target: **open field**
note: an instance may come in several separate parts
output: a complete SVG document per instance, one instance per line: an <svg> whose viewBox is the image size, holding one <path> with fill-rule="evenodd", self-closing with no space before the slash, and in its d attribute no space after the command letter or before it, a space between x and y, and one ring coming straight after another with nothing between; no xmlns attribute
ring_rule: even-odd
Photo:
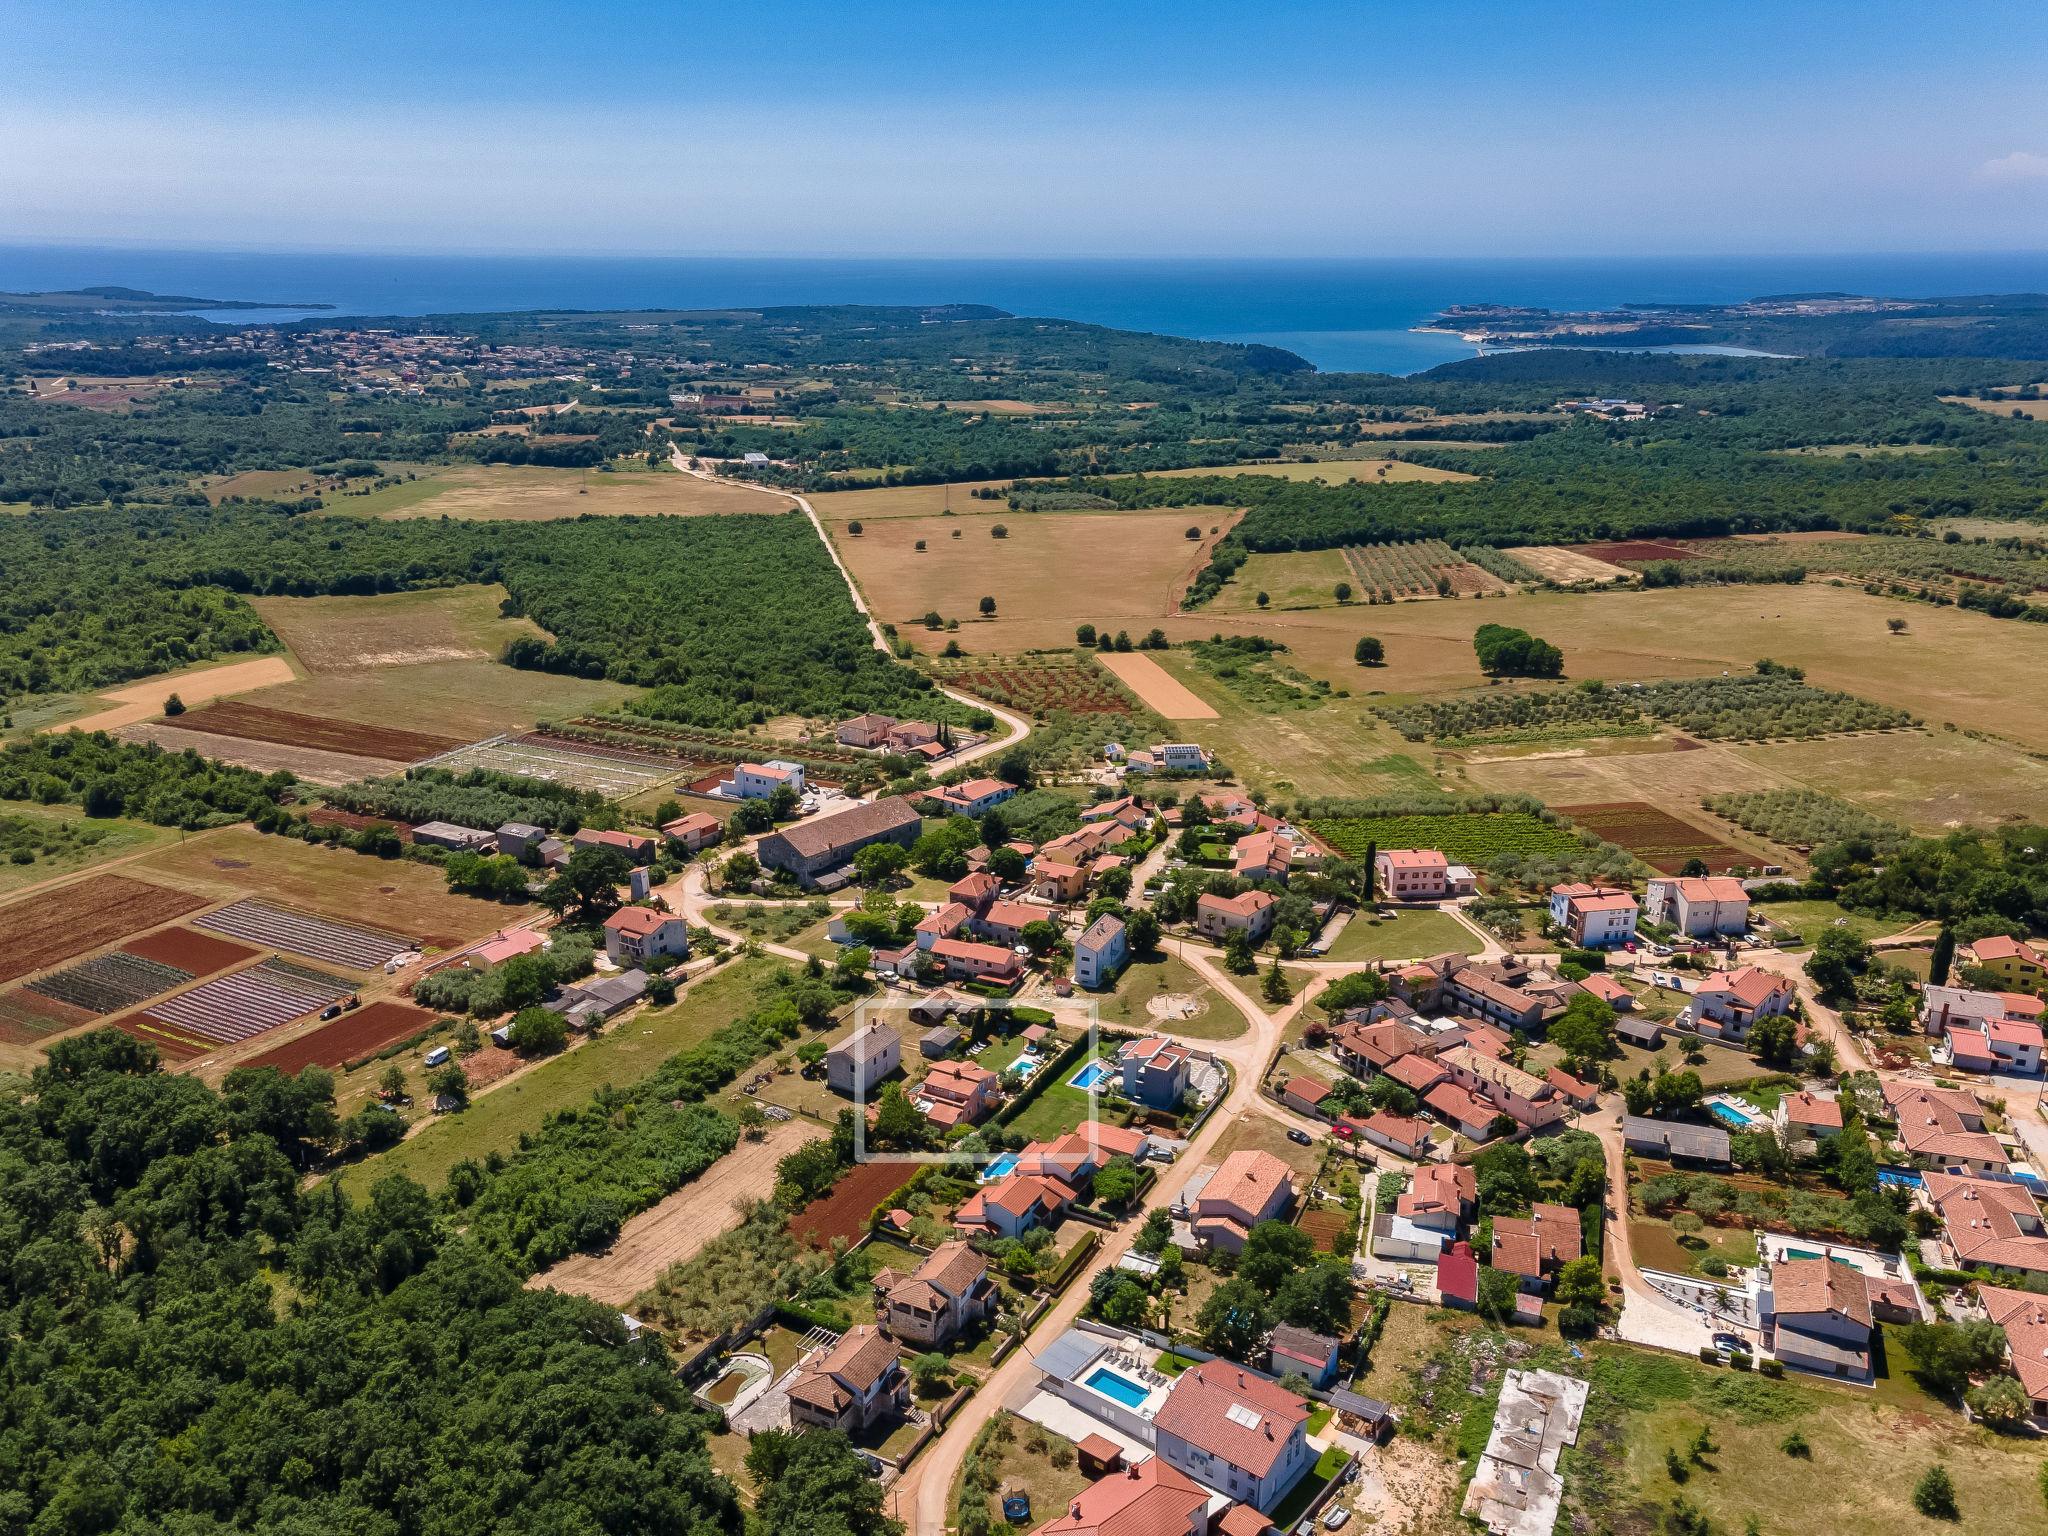
<svg viewBox="0 0 2048 1536"><path fill-rule="evenodd" d="M1377 603L1371 600L1383 593L1393 600L1438 599L1437 581L1440 576L1451 584L1446 597L1465 597L1477 592L1495 596L1509 591L1508 584L1466 560L1437 539L1394 544L1349 546L1339 549L1251 555L1234 580L1209 605L1217 612L1258 614L1257 594L1265 592L1273 609L1342 607L1363 634L1372 632ZM1353 594L1346 604L1337 603L1336 586L1345 583Z"/></svg>
<svg viewBox="0 0 2048 1536"><path fill-rule="evenodd" d="M1633 582L1639 579L1637 573L1580 551L1559 546L1519 546L1507 548L1503 552L1543 577L1560 583L1589 582L1600 583Z"/></svg>
<svg viewBox="0 0 2048 1536"><path fill-rule="evenodd" d="M147 930L207 904L205 896L125 875L102 874L48 891L38 891L0 908L0 982L42 970L126 936Z"/></svg>
<svg viewBox="0 0 2048 1536"><path fill-rule="evenodd" d="M441 517L480 521L507 520L533 521L590 516L694 515L770 510L778 503L758 492L669 471L573 469L529 465L475 464L425 469L420 479L361 496L329 499L329 510L353 516L394 518Z"/></svg>
<svg viewBox="0 0 2048 1536"><path fill-rule="evenodd" d="M78 807L9 801L0 803L0 820L17 821L40 838L46 825L53 837L62 837L66 829L75 829L90 841L61 846L52 854L37 853L32 863L0 862L0 896L167 843L177 837L177 830L119 818L86 818Z"/></svg>
<svg viewBox="0 0 2048 1536"><path fill-rule="evenodd" d="M977 499L971 494L974 490L1008 487L1009 479L926 485L914 485L822 493L809 498L822 521L835 529L849 520L868 522L882 519L936 516L950 509L959 515L1008 514L1006 502Z"/></svg>
<svg viewBox="0 0 2048 1536"><path fill-rule="evenodd" d="M313 676L265 695L265 705L295 712L470 739L529 728L540 722L615 708L642 692L634 686L517 669L481 659L437 662Z"/></svg>
<svg viewBox="0 0 2048 1536"><path fill-rule="evenodd" d="M1097 663L1096 653L1050 653L1032 653L1015 658L991 657L955 662L936 660L929 665L933 675L949 685L1040 718L1055 712L1126 715L1131 713L1130 697Z"/></svg>
<svg viewBox="0 0 2048 1536"><path fill-rule="evenodd" d="M435 1015L407 1004L382 1001L363 1007L249 1059L243 1066L274 1067L290 1076L311 1063L339 1070L356 1059L425 1030L434 1020Z"/></svg>
<svg viewBox="0 0 2048 1536"><path fill-rule="evenodd" d="M108 730L158 717L167 696L175 692L188 707L205 701L289 682L296 676L289 661L279 656L268 656L162 674L99 694L106 706L92 714L56 723L48 729Z"/></svg>
<svg viewBox="0 0 2048 1536"><path fill-rule="evenodd" d="M95 1015L17 986L0 996L0 1068L25 1072L42 1063L40 1054L32 1048L41 1040L94 1021Z"/></svg>
<svg viewBox="0 0 2048 1536"><path fill-rule="evenodd" d="M918 1172L920 1164L906 1161L881 1160L855 1164L841 1176L832 1189L790 1218L789 1230L801 1241L822 1249L830 1247L835 1241L854 1242L865 1232L871 1211Z"/></svg>
<svg viewBox="0 0 2048 1536"><path fill-rule="evenodd" d="M1299 482L1319 480L1329 483L1469 482L1479 477L1383 456L1364 458L1319 460L1312 462L1258 462L1216 467L1196 467L1148 472L1147 478L1189 478L1215 476L1264 476Z"/></svg>
<svg viewBox="0 0 2048 1536"><path fill-rule="evenodd" d="M579 1294L606 1305L625 1306L657 1280L669 1267L686 1261L736 1222L736 1208L744 1202L769 1198L776 1183L776 1163L808 1142L826 1134L826 1127L798 1118L770 1124L759 1140L743 1138L737 1146L698 1177L626 1222L616 1238L602 1254L576 1254L528 1279L527 1286Z"/></svg>
<svg viewBox="0 0 2048 1536"><path fill-rule="evenodd" d="M253 599L252 605L307 672L317 674L471 659L495 659L513 639L544 634L528 620L502 617L505 588L494 584L454 586L372 596L269 597Z"/></svg>
<svg viewBox="0 0 2048 1536"><path fill-rule="evenodd" d="M1142 512L1060 512L889 519L866 523L862 535L850 536L842 519L830 524L835 545L879 620L898 623L904 636L924 650L937 653L952 637L973 654L1073 644L1075 626L1082 621L1137 633L1178 612L1180 597L1217 540L1210 528L1228 531L1239 514L1215 508ZM925 629L918 621L930 610L962 623L957 636ZM984 594L997 600L994 619L976 618L978 601ZM1196 541L1184 536L1191 525L1202 530ZM996 526L1007 528L1007 538L992 537Z"/></svg>
<svg viewBox="0 0 2048 1536"><path fill-rule="evenodd" d="M1334 604L1334 587L1342 581L1358 587L1343 548L1321 550L1250 554L1232 582L1223 588L1204 611L1257 613L1256 594L1266 592L1272 609L1321 607Z"/></svg>
<svg viewBox="0 0 2048 1536"><path fill-rule="evenodd" d="M553 1057L539 1062L475 1098L463 1112L440 1117L396 1147L351 1166L339 1176L352 1195L360 1195L387 1173L402 1173L437 1191L456 1161L514 1151L522 1134L534 1131L555 1111L584 1105L603 1084L627 1085L649 1075L666 1057L695 1045L751 1007L760 981L775 969L775 961L737 961L696 982L667 1009L646 1009ZM345 1078L342 1094L372 1080L380 1068L369 1064Z"/></svg>
<svg viewBox="0 0 2048 1536"><path fill-rule="evenodd" d="M284 771L316 784L337 785L360 779L398 773L407 765L404 760L375 758L240 737L209 734L161 720L123 726L114 733L123 741L138 744L152 744L170 752L196 751L202 756L265 773Z"/></svg>
<svg viewBox="0 0 2048 1536"><path fill-rule="evenodd" d="M463 739L334 720L239 702L212 703L180 717L181 728L199 733L300 746L347 755L368 756L406 762L447 752L464 744Z"/></svg>
<svg viewBox="0 0 2048 1536"><path fill-rule="evenodd" d="M138 876L163 879L204 894L192 901L232 901L251 896L291 909L327 916L344 923L372 924L439 948L453 947L532 914L532 907L491 903L448 892L439 869L403 860L385 860L287 838L260 834L244 824L197 834L135 862L128 870Z"/></svg>
<svg viewBox="0 0 2048 1536"><path fill-rule="evenodd" d="M1987 399L1959 396L1941 396L1944 402L2007 418L2023 418L2034 421L2048 420L2048 400Z"/></svg>
<svg viewBox="0 0 2048 1536"><path fill-rule="evenodd" d="M1726 844L1714 834L1639 800L1560 806L1558 810L1584 828L1625 849L1662 874L1678 874L1695 859L1704 863L1710 873L1718 874L1751 861L1741 851Z"/></svg>
<svg viewBox="0 0 2048 1536"><path fill-rule="evenodd" d="M1480 940L1462 922L1440 911L1403 910L1388 918L1377 918L1369 909L1356 912L1347 923L1324 958L1333 961L1369 961L1418 959L1449 952L1474 953L1480 948Z"/></svg>
<svg viewBox="0 0 2048 1536"><path fill-rule="evenodd" d="M1168 720L1202 720L1216 718L1218 711L1144 652L1104 653L1099 660L1149 707Z"/></svg>
<svg viewBox="0 0 2048 1536"><path fill-rule="evenodd" d="M1109 997L1087 994L1097 1006L1101 1023L1138 1032L1157 1030L1194 1039L1227 1041L1244 1034L1248 1023L1236 1005L1206 981L1178 956L1162 952L1157 959L1139 959L1129 964ZM1247 979L1256 988L1257 977Z"/></svg>

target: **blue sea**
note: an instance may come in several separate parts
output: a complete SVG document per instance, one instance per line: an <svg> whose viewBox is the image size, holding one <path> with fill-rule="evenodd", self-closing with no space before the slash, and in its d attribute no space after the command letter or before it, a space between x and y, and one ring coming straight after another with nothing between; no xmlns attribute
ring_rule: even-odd
<svg viewBox="0 0 2048 1536"><path fill-rule="evenodd" d="M1415 334L1412 328L1449 303L1494 302L1576 309L1636 302L1727 302L1776 293L1834 290L1904 298L2048 290L2048 253L1593 259L847 259L340 254L0 246L0 290L62 289L107 284L223 299L326 303L341 317L559 308L594 310L846 303L981 303L1019 313L1209 339L1264 342L1292 350L1324 369L1409 373L1474 354L1456 336ZM292 311L227 312L212 317L233 322L301 317Z"/></svg>

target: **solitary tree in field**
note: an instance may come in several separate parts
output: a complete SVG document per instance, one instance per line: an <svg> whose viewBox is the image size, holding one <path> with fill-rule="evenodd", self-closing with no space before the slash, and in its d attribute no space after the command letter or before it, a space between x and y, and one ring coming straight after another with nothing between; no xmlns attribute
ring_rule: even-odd
<svg viewBox="0 0 2048 1536"><path fill-rule="evenodd" d="M1340 581L1335 585L1334 594L1336 601L1340 603L1348 603L1353 595L1353 589L1349 583Z"/></svg>
<svg viewBox="0 0 2048 1536"><path fill-rule="evenodd" d="M1256 594L1255 602L1257 606L1262 609L1266 608L1269 604L1270 598L1268 593L1262 591Z"/></svg>
<svg viewBox="0 0 2048 1536"><path fill-rule="evenodd" d="M1354 648L1354 659L1361 666L1376 666L1384 663L1384 643L1376 637L1365 636L1359 638Z"/></svg>
<svg viewBox="0 0 2048 1536"><path fill-rule="evenodd" d="M1185 533L1186 538L1192 541L1199 541L1201 534L1199 527L1195 526L1190 526Z"/></svg>
<svg viewBox="0 0 2048 1536"><path fill-rule="evenodd" d="M1083 623L1078 626L1076 632L1076 641L1078 645L1085 647L1092 647L1096 644L1097 638L1096 628L1093 624Z"/></svg>
<svg viewBox="0 0 2048 1536"><path fill-rule="evenodd" d="M1901 617L1891 617L1886 620L1888 631L1894 635L1904 633L1908 627L1907 620Z"/></svg>
<svg viewBox="0 0 2048 1536"><path fill-rule="evenodd" d="M914 547L916 552L925 552L927 545L926 540L922 539L917 539Z"/></svg>
<svg viewBox="0 0 2048 1536"><path fill-rule="evenodd" d="M1006 539L1008 532L1007 525L998 523L991 527L991 536L996 539Z"/></svg>
<svg viewBox="0 0 2048 1536"><path fill-rule="evenodd" d="M984 596L979 599L978 607L980 614L984 617L989 617L994 615L996 611L996 600L991 596Z"/></svg>
<svg viewBox="0 0 2048 1536"><path fill-rule="evenodd" d="M864 532L863 525L859 520L851 520L846 527L849 536L858 537Z"/></svg>
<svg viewBox="0 0 2048 1536"><path fill-rule="evenodd" d="M186 707L181 697L177 693L173 692L166 697L163 706L163 712L166 717L173 717L181 715L185 712Z"/></svg>

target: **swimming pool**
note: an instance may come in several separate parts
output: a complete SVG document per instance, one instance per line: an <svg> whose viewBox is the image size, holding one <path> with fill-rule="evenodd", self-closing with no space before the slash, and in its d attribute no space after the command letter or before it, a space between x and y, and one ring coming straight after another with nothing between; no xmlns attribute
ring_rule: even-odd
<svg viewBox="0 0 2048 1536"><path fill-rule="evenodd" d="M1879 1168L1877 1178L1881 1184L1916 1189L1923 1187L1924 1180L1918 1171L1889 1168Z"/></svg>
<svg viewBox="0 0 2048 1536"><path fill-rule="evenodd" d="M1783 1256L1786 1260L1810 1260L1822 1258L1823 1254L1817 1251L1787 1247ZM1824 1255L1834 1263L1853 1269L1859 1268L1852 1260L1834 1255Z"/></svg>
<svg viewBox="0 0 2048 1536"><path fill-rule="evenodd" d="M1726 1103L1716 1102L1709 1106L1712 1115L1730 1128L1747 1130L1754 1122L1752 1117Z"/></svg>
<svg viewBox="0 0 2048 1536"><path fill-rule="evenodd" d="M1106 1077L1109 1069L1104 1062L1097 1060L1086 1064L1069 1080L1070 1086L1084 1090L1091 1089Z"/></svg>
<svg viewBox="0 0 2048 1536"><path fill-rule="evenodd" d="M1005 1177L1018 1166L1018 1156L1014 1153L1006 1153L990 1162L979 1176L979 1182L987 1183Z"/></svg>
<svg viewBox="0 0 2048 1536"><path fill-rule="evenodd" d="M1004 1069L1006 1073L1013 1072L1024 1078L1029 1078L1042 1064L1039 1058L1027 1049L1017 1057Z"/></svg>
<svg viewBox="0 0 2048 1536"><path fill-rule="evenodd" d="M1132 1409L1138 1408L1148 1396L1148 1390L1144 1385L1105 1366L1095 1368L1084 1381L1084 1385Z"/></svg>

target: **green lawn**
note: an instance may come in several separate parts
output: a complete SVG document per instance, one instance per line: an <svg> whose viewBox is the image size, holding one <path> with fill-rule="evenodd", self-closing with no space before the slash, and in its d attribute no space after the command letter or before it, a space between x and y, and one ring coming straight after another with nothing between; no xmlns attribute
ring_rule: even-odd
<svg viewBox="0 0 2048 1536"><path fill-rule="evenodd" d="M1097 1003L1101 1023L1139 1032L1158 1029L1197 1039L1228 1040L1243 1034L1248 1026L1240 1010L1176 956L1162 954L1130 964L1119 979L1115 992L1106 996L1085 994ZM1192 1016L1168 1018L1152 1014L1147 1005L1155 998L1175 995L1192 999L1196 1008ZM1249 986L1256 989L1258 977L1245 978Z"/></svg>
<svg viewBox="0 0 2048 1536"><path fill-rule="evenodd" d="M1059 1082L1049 1086L1004 1128L1034 1140L1049 1140L1074 1129L1089 1117L1092 1095Z"/></svg>
<svg viewBox="0 0 2048 1536"><path fill-rule="evenodd" d="M47 855L37 852L29 863L0 862L0 894L75 872L112 859L149 850L180 837L178 830L119 818L87 818L78 807L9 800L0 802L0 820L23 823L21 838L8 840L26 846L48 835L57 851ZM68 845L60 840L68 833L91 841Z"/></svg>
<svg viewBox="0 0 2048 1536"><path fill-rule="evenodd" d="M1832 901L1813 900L1760 903L1754 909L1755 913L1768 919L1776 926L1790 929L1810 945L1820 933L1839 925L1866 941L1895 934L1910 925L1911 919L1874 918L1864 914L1851 912Z"/></svg>
<svg viewBox="0 0 2048 1536"><path fill-rule="evenodd" d="M1376 918L1369 909L1353 914L1324 958L1339 961L1413 960L1449 952L1474 953L1481 947L1478 938L1453 916L1437 911L1402 911L1389 918Z"/></svg>
<svg viewBox="0 0 2048 1536"><path fill-rule="evenodd" d="M648 1010L478 1096L466 1111L442 1117L397 1147L351 1166L339 1176L351 1194L360 1197L374 1181L389 1173L404 1173L434 1191L457 1161L515 1151L521 1134L538 1130L547 1117L559 1109L584 1105L603 1084L629 1084L649 1075L668 1056L697 1044L751 1007L761 981L782 963L771 958L735 961L692 986L669 1008Z"/></svg>
<svg viewBox="0 0 2048 1536"><path fill-rule="evenodd" d="M1282 1531L1290 1529L1310 1503L1343 1468L1349 1459L1349 1454L1333 1445L1324 1451L1314 1466L1309 1470L1272 1511L1271 1522Z"/></svg>

